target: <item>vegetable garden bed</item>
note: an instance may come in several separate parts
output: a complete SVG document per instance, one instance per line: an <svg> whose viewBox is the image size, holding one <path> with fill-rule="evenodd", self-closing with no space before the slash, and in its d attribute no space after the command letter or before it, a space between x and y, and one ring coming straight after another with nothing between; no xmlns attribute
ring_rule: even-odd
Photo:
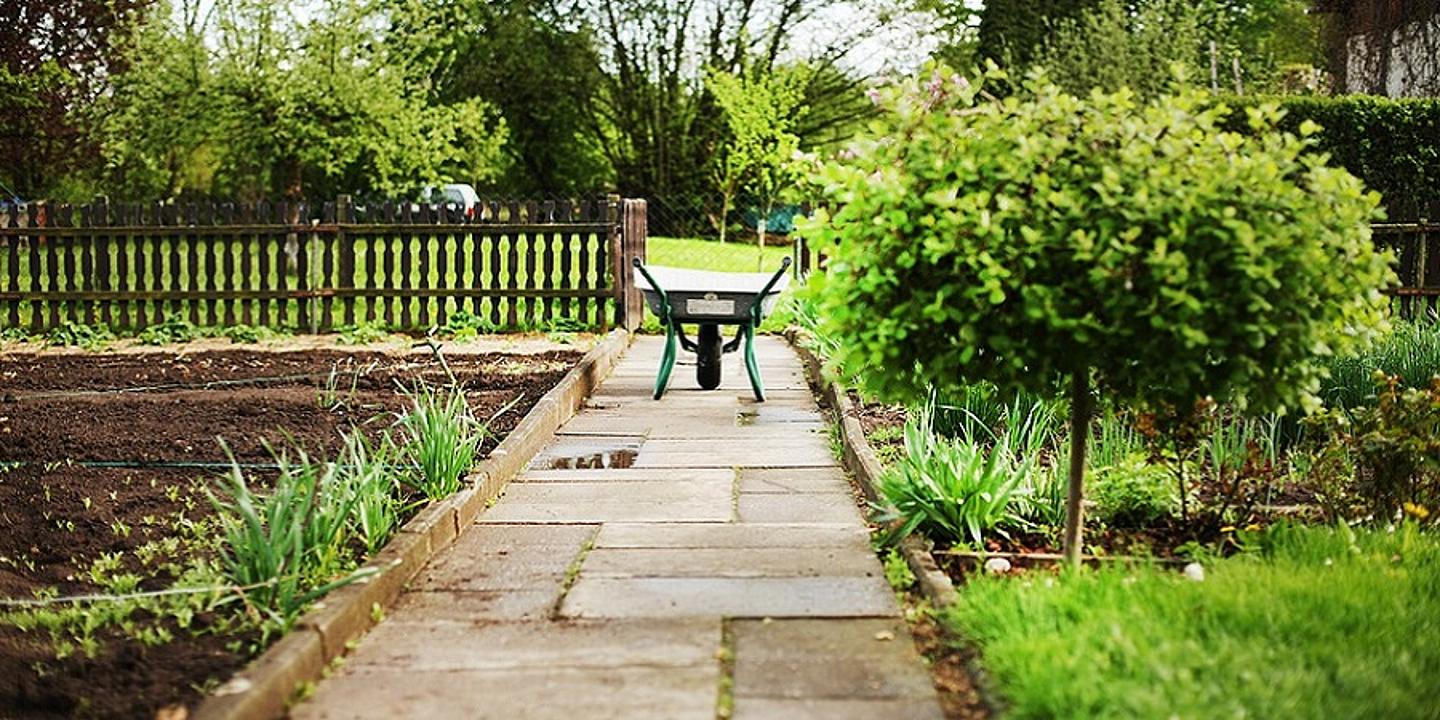
<svg viewBox="0 0 1440 720"><path fill-rule="evenodd" d="M235 462L258 487L274 481L279 471L269 445L294 462L300 454L333 459L343 451L342 432L352 429L374 443L414 401L405 394L422 383L436 387L449 382L445 370L426 352L392 354L363 351L261 352L229 350L122 354L11 354L0 360L0 597L46 603L0 607L0 707L6 717L148 717L165 707L190 705L279 636L278 625L235 590L168 595L175 589L225 585L218 550L222 534L207 489L219 493L211 479ZM581 357L569 351L522 355L498 353L446 355L474 417L489 424L479 454L487 453ZM131 597L126 601L53 602L59 598L93 594ZM401 513L413 513L424 501L411 489ZM345 549L352 566L365 552L353 538Z"/></svg>

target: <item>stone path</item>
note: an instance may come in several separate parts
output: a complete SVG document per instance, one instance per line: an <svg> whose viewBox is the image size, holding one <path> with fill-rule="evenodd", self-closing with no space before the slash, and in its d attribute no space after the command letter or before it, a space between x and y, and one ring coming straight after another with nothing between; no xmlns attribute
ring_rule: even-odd
<svg viewBox="0 0 1440 720"><path fill-rule="evenodd" d="M767 403L753 403L739 355L728 356L721 390L698 391L690 364L677 367L670 392L658 403L649 397L662 342L641 337L590 401L495 505L419 575L389 614L293 714L297 718L586 718L716 719L730 703L735 718L940 718L938 700L874 555L850 487L830 450L827 432L795 354L779 339L763 338L756 349L769 391ZM571 465L628 463L630 468L571 469Z"/></svg>

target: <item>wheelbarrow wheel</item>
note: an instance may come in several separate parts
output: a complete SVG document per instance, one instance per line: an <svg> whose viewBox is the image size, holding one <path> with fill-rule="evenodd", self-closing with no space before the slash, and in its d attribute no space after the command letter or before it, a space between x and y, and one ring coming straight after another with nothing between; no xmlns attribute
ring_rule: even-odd
<svg viewBox="0 0 1440 720"><path fill-rule="evenodd" d="M700 387L706 390L711 390L719 387L721 380L721 375L723 351L723 343L718 324L701 324L699 333L697 357L697 380Z"/></svg>

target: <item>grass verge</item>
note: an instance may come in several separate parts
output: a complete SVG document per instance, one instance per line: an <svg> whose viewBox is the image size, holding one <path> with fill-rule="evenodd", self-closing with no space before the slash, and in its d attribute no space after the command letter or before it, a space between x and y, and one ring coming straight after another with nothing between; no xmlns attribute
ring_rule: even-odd
<svg viewBox="0 0 1440 720"><path fill-rule="evenodd" d="M958 603L942 617L950 628L977 645L996 690L1014 718L1286 717L1291 718L1433 718L1440 665L1440 538L1407 525L1393 532L1278 526L1265 535L1257 551L1213 563L1201 583L1153 567L1116 567L1075 575L975 579L962 589Z"/></svg>

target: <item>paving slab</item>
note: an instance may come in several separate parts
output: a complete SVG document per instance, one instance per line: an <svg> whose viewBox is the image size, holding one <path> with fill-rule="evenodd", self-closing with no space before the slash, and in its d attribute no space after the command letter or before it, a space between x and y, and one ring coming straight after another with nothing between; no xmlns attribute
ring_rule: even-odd
<svg viewBox="0 0 1440 720"><path fill-rule="evenodd" d="M436 620L414 613L379 625L371 633L364 647L352 656L345 667L352 672L406 668L416 672L445 672L461 670L508 670L530 668L577 668L610 669L632 666L658 667L713 666L721 640L720 623L708 620L579 621L557 622L547 621L483 623Z"/></svg>
<svg viewBox="0 0 1440 720"><path fill-rule="evenodd" d="M542 524L626 521L686 522L727 521L732 515L732 485L713 482L678 482L673 483L626 482L516 483L509 486L502 501L476 519L479 524L538 523Z"/></svg>
<svg viewBox="0 0 1440 720"><path fill-rule="evenodd" d="M595 538L595 549L616 548L718 548L725 549L837 547L868 553L870 533L867 528L853 524L817 525L813 524L799 525L749 523L721 524L682 523L670 524L637 523L605 523Z"/></svg>
<svg viewBox="0 0 1440 720"><path fill-rule="evenodd" d="M547 618L563 590L563 576L559 582L549 584L543 589L514 589L477 591L415 590L404 592L388 614L393 618L423 617L438 621L463 621L470 622L538 620Z"/></svg>
<svg viewBox="0 0 1440 720"><path fill-rule="evenodd" d="M402 670L363 673L343 672L321 683L313 697L290 712L294 720L313 720L423 718L430 720L631 720L635 718L663 718L677 720L714 720L717 674L713 661L710 666L667 668L629 667L598 670L587 668L531 668L515 670L418 673Z"/></svg>
<svg viewBox="0 0 1440 720"><path fill-rule="evenodd" d="M852 493L830 493L742 493L738 500L738 515L741 522L768 523L863 523L862 514Z"/></svg>
<svg viewBox="0 0 1440 720"><path fill-rule="evenodd" d="M842 471L836 468L742 468L740 472L740 492L745 493L823 493L840 494L852 492L852 486Z"/></svg>
<svg viewBox="0 0 1440 720"><path fill-rule="evenodd" d="M735 650L734 691L735 698L760 697L795 699L916 699L934 701L934 692L929 676L911 671L920 658L908 636L903 619L801 620L788 619L767 621L737 620L731 622Z"/></svg>
<svg viewBox="0 0 1440 720"><path fill-rule="evenodd" d="M735 578L774 577L864 576L877 574L882 570L873 555L856 553L852 548L814 548L758 547L739 554L732 548L605 548L592 550L586 557L581 572L585 578L695 577Z"/></svg>
<svg viewBox="0 0 1440 720"><path fill-rule="evenodd" d="M943 716L935 699L921 700L899 699L787 699L745 697L735 698L731 717L736 720L942 720Z"/></svg>
<svg viewBox="0 0 1440 720"><path fill-rule="evenodd" d="M893 592L882 577L729 578L587 578L582 574L561 605L561 616L581 618L760 617L890 617L898 614Z"/></svg>
<svg viewBox="0 0 1440 720"><path fill-rule="evenodd" d="M484 591L517 590L550 592L558 589L568 568L580 552L583 545L592 539L598 527L592 525L534 527L500 524L472 528L458 539L452 549L426 566L410 586L418 590Z"/></svg>
<svg viewBox="0 0 1440 720"><path fill-rule="evenodd" d="M679 482L712 483L731 487L735 481L735 470L731 468L631 468L617 469L549 470L531 470L514 483L666 483L671 484ZM512 490L517 484L511 484Z"/></svg>

